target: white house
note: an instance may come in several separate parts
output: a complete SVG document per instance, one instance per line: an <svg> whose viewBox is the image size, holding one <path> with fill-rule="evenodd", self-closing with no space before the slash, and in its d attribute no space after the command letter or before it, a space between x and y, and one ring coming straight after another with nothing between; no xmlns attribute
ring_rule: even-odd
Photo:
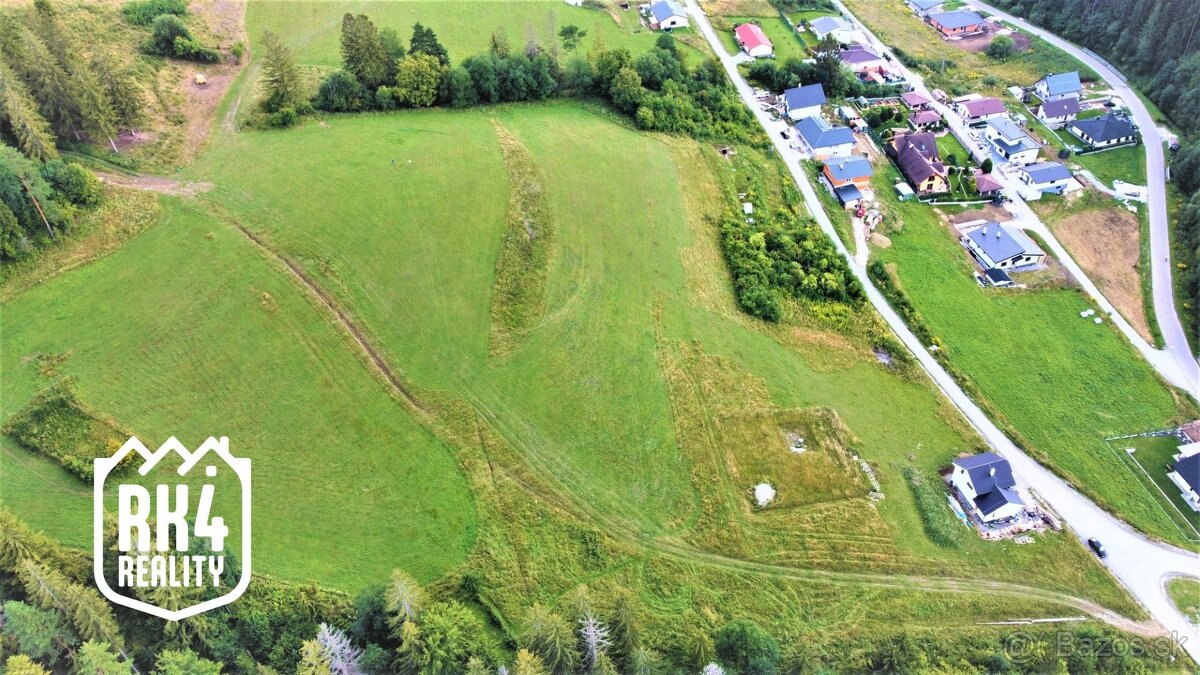
<svg viewBox="0 0 1200 675"><path fill-rule="evenodd" d="M849 44L862 41L862 34L852 24L841 17L826 16L814 19L809 22L809 28L819 41L830 35L841 44Z"/></svg>
<svg viewBox="0 0 1200 675"><path fill-rule="evenodd" d="M1040 191L1061 194L1065 192L1074 180L1073 176L1065 166L1056 162L1039 162L1020 167L1017 172L1017 176L1024 184Z"/></svg>
<svg viewBox="0 0 1200 675"><path fill-rule="evenodd" d="M738 26L735 30L735 38L744 53L752 57L757 58L770 57L773 53L773 44L763 31L760 26L752 23L746 23Z"/></svg>
<svg viewBox="0 0 1200 675"><path fill-rule="evenodd" d="M1081 109L1078 99L1074 97L1066 97L1044 102L1035 109L1036 116L1052 129L1057 129L1076 119Z"/></svg>
<svg viewBox="0 0 1200 675"><path fill-rule="evenodd" d="M1040 264L1046 254L1023 232L1014 226L992 222L988 222L962 236L961 241L984 270L993 269L1015 269Z"/></svg>
<svg viewBox="0 0 1200 675"><path fill-rule="evenodd" d="M1137 129L1127 116L1113 113L1108 113L1099 117L1071 122L1068 126L1068 130L1092 148L1102 148L1137 143Z"/></svg>
<svg viewBox="0 0 1200 675"><path fill-rule="evenodd" d="M799 136L811 153L814 159L822 161L834 158L848 157L852 154L855 143L853 132L848 127L834 127L820 117L807 117L797 122L796 127Z"/></svg>
<svg viewBox="0 0 1200 675"><path fill-rule="evenodd" d="M1179 447L1179 453L1174 456L1175 462L1168 476L1181 491L1181 495L1187 504L1195 511L1200 511L1200 442L1183 445Z"/></svg>
<svg viewBox="0 0 1200 675"><path fill-rule="evenodd" d="M1041 148L1038 143L1007 117L999 117L988 120L985 130L985 135L996 152L1013 164L1028 164L1036 161Z"/></svg>
<svg viewBox="0 0 1200 675"><path fill-rule="evenodd" d="M1070 97L1078 98L1083 89L1078 72L1072 71L1058 74L1049 74L1034 84L1034 88L1037 95L1043 102L1053 100Z"/></svg>
<svg viewBox="0 0 1200 675"><path fill-rule="evenodd" d="M907 0L907 5L912 9L915 14L921 17L925 17L931 14L940 13L943 11L944 0Z"/></svg>
<svg viewBox="0 0 1200 675"><path fill-rule="evenodd" d="M660 0L650 5L648 12L648 18L650 22L650 28L654 30L671 29L689 26L688 18L685 9L678 3L673 0Z"/></svg>
<svg viewBox="0 0 1200 675"><path fill-rule="evenodd" d="M991 452L954 460L951 477L951 483L973 510L973 514L981 521L987 523L999 521L1016 516L1023 510L1025 504L1015 489L1016 484L1008 461Z"/></svg>
<svg viewBox="0 0 1200 675"><path fill-rule="evenodd" d="M782 95L785 111L790 119L797 121L810 117L820 117L821 107L827 100L820 82L808 85L786 89Z"/></svg>

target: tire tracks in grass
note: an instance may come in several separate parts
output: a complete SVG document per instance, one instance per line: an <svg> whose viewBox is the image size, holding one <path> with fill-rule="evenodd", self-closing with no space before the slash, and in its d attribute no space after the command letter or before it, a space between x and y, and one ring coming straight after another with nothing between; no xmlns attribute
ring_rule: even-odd
<svg viewBox="0 0 1200 675"><path fill-rule="evenodd" d="M1070 607L1121 630L1144 636L1159 636L1163 631L1161 625L1151 620L1134 621L1091 600L1047 589L994 580L807 569L731 557L698 549L666 537L647 535L629 523L612 518L605 510L573 498L570 489L561 485L553 474L546 473L533 480L522 473L501 465L492 468L518 485L528 494L565 512L580 515L614 540L642 552L666 557L681 563L699 565L733 574L751 575L784 581L825 583L842 586L868 586L880 589L965 594L993 594L1038 601ZM214 204L209 204L213 215L235 228L260 252L284 267L291 278L347 335L388 387L428 426L436 426L436 418L373 344L364 330L301 266L270 246L268 242ZM512 448L522 460L529 461L528 452Z"/></svg>

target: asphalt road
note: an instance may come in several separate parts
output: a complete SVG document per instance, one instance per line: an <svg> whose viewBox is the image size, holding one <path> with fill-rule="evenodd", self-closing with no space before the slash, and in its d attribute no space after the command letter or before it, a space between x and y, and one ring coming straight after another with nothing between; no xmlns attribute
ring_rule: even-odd
<svg viewBox="0 0 1200 675"><path fill-rule="evenodd" d="M1024 453L995 425L932 356L874 286L864 270L837 235L802 167L803 155L790 147L780 134L786 123L774 120L759 105L750 87L737 70L735 57L728 54L705 14L693 0L685 0L692 20L718 56L742 99L755 115L784 161L799 189L811 214L862 283L869 301L913 355L938 387L997 453L1009 460L1019 484L1033 491L1058 514L1082 541L1092 536L1100 539L1111 552L1103 563L1196 662L1200 664L1200 634L1174 606L1165 593L1164 582L1174 576L1200 577L1200 556L1147 538L1107 513Z"/></svg>
<svg viewBox="0 0 1200 675"><path fill-rule="evenodd" d="M1182 387L1200 399L1200 364L1195 357L1200 345L1189 346L1176 309L1171 274L1170 245L1165 180L1165 164L1162 138L1152 116L1136 93L1112 67L1073 44L1020 18L1016 17L978 0L973 0L973 5L1003 19L1065 51L1091 68L1106 81L1132 112L1143 137L1147 160L1147 169L1150 223L1150 251L1152 270L1153 307L1157 323L1165 344L1164 351L1173 362L1184 382Z"/></svg>

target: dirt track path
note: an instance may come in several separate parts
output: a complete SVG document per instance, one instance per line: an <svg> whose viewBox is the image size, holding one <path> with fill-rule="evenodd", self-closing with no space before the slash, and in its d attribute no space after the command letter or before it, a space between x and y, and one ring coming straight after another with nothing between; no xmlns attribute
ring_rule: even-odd
<svg viewBox="0 0 1200 675"><path fill-rule="evenodd" d="M177 196L193 196L208 191L214 187L212 183L200 181L182 181L165 177L146 175L126 175L107 172L97 171L96 175L103 183L133 189Z"/></svg>

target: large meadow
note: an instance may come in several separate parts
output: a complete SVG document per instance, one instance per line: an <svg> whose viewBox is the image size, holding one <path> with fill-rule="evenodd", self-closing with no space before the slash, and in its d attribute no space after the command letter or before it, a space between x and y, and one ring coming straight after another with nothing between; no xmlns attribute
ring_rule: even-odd
<svg viewBox="0 0 1200 675"><path fill-rule="evenodd" d="M400 566L426 581L466 590L501 623L517 621L532 601L568 604L584 585L601 597L633 589L650 624L670 632L752 615L782 634L870 638L903 620L942 637L977 635L981 629L961 623L1092 611L1091 601L1136 618L1141 611L1069 534L1038 535L1033 544L984 543L943 508L919 507L906 473L929 481L958 454L977 451L981 443L912 365L885 365L852 327L871 317L821 317L801 306L782 327L751 320L737 310L712 219L733 202L745 172L763 169L778 182L773 160L747 147L732 161L694 140L640 133L612 112L574 102L326 117L286 131L216 130L201 158L179 174L213 186L193 199L162 198L163 219L116 253L21 293L6 303L0 413L10 416L53 377L72 376L88 406L155 442L173 434L191 443L218 432L255 461L256 572L356 593ZM497 25L515 37L556 22L590 27L588 40L646 49L653 41L620 15L547 3L250 3L246 28L252 37L269 25L287 37L303 66L335 67L341 11L361 11L404 34L416 19L435 27L454 59L483 49ZM1051 355L1079 365L1091 379L1045 409L1064 422L1104 420L1104 431L1156 424L1174 411L1169 393L1127 359L1112 334L1049 313L1030 334L1030 378L1048 378ZM0 450L0 500L32 525L74 546L85 547L90 519L88 486L6 440ZM495 285L516 189L536 195L548 220L543 303L533 321L495 348ZM930 313L971 370L1000 378L1003 369L967 322ZM1027 405L1035 389L1014 378L1019 387L981 386L1025 434L1046 444L1005 401ZM1125 412L1090 403L1103 382L1119 383L1139 404ZM933 283L961 290L932 263L929 281L910 277L903 261L900 278L917 298ZM774 506L754 508L750 496L759 481L779 490ZM1098 432L1063 426L1060 431L1081 454ZM1078 346L1037 343L1042 331L1072 331ZM858 457L870 463L883 496L874 502ZM929 522L949 523L951 535L934 542ZM806 437L807 453L788 452L789 434ZM1117 362L1090 364L1097 343ZM937 234L913 227L915 242Z"/></svg>

